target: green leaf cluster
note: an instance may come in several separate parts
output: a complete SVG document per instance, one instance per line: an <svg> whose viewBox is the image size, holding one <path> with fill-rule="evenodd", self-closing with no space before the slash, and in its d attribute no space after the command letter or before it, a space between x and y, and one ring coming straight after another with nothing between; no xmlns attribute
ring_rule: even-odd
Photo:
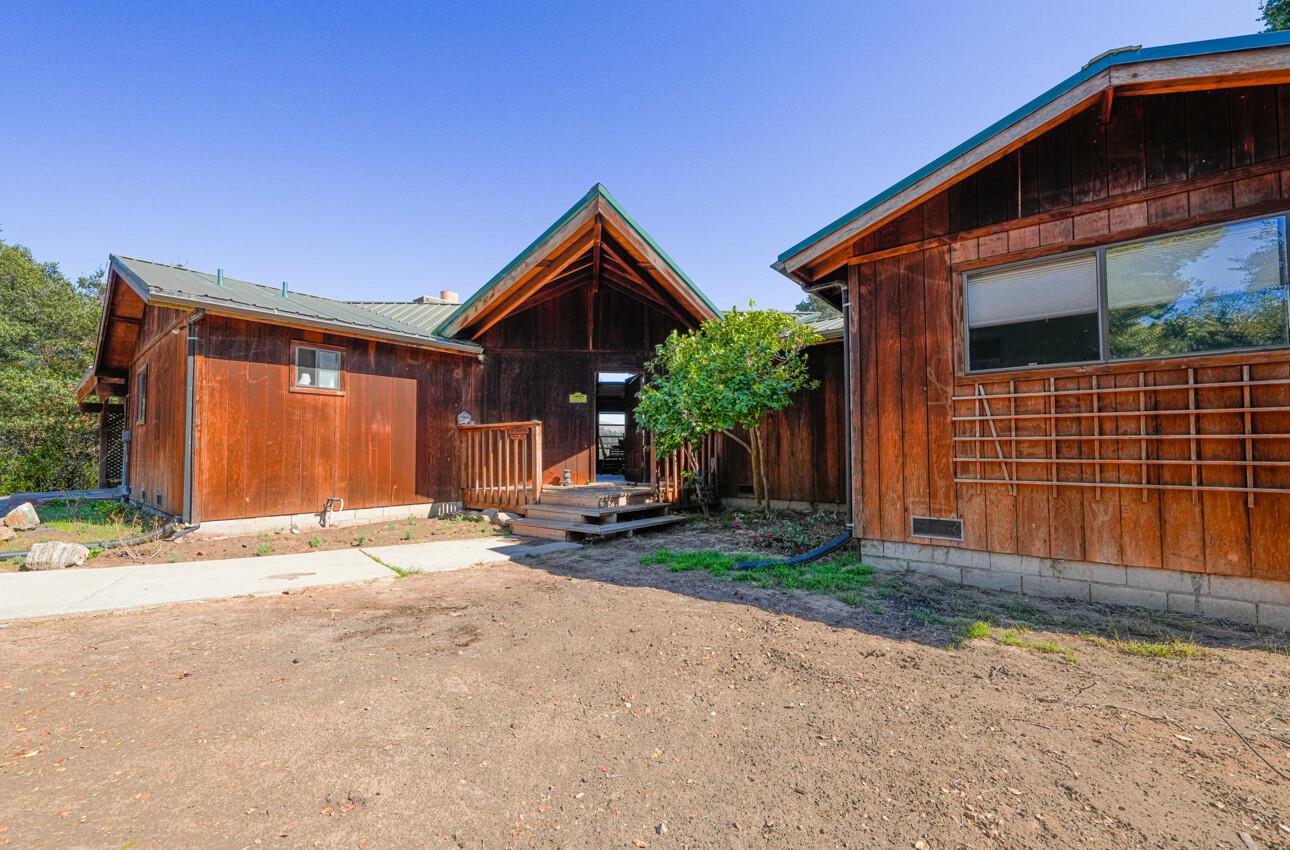
<svg viewBox="0 0 1290 850"><path fill-rule="evenodd" d="M795 393L804 387L812 388L818 384L809 380L805 348L823 339L817 333L788 315L774 310L734 309L684 334L674 332L656 348L656 357L646 365L647 379L641 390L635 414L638 421L653 433L659 452L671 452L712 432L756 428L763 417L790 404Z"/></svg>
<svg viewBox="0 0 1290 850"><path fill-rule="evenodd" d="M73 281L67 278L54 263L39 263L26 247L0 242L0 493L85 488L95 484L98 452L96 417L79 412L73 392L91 364L101 311L103 272Z"/></svg>
<svg viewBox="0 0 1290 850"><path fill-rule="evenodd" d="M655 349L655 356L646 366L646 381L638 396L635 418L652 434L656 451L664 455L696 444L706 435L724 431L751 452L756 489L759 494L765 491L765 477L761 459L759 425L766 415L790 405L797 391L819 385L808 377L806 348L821 341L821 336L789 315L777 311L752 309L734 309L683 334L675 331ZM746 432L747 442L735 432Z"/></svg>

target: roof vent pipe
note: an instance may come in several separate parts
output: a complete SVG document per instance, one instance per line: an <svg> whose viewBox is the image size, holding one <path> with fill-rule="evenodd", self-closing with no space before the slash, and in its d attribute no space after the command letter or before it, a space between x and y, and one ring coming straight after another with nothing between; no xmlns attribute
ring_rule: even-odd
<svg viewBox="0 0 1290 850"><path fill-rule="evenodd" d="M222 268L218 268L217 271L216 285L220 287L224 287L224 272Z"/></svg>
<svg viewBox="0 0 1290 850"><path fill-rule="evenodd" d="M445 302L454 304L459 303L459 296L456 291L442 290L440 293L440 300Z"/></svg>
<svg viewBox="0 0 1290 850"><path fill-rule="evenodd" d="M281 288L281 297L285 299L288 298L289 292L288 287L288 283L283 280Z"/></svg>

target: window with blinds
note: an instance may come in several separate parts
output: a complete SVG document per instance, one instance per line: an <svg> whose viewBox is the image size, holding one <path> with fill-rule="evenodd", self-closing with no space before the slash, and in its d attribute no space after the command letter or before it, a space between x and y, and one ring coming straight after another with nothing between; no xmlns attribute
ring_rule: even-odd
<svg viewBox="0 0 1290 850"><path fill-rule="evenodd" d="M977 370L1076 362L1100 359L1099 334L1097 256L1091 253L971 274L967 281L967 319L969 331L970 369Z"/></svg>
<svg viewBox="0 0 1290 850"><path fill-rule="evenodd" d="M1040 261L970 273L965 277L968 366L971 371L1142 358L1290 345L1290 298L1287 293L1286 223L1283 215L1192 230Z"/></svg>

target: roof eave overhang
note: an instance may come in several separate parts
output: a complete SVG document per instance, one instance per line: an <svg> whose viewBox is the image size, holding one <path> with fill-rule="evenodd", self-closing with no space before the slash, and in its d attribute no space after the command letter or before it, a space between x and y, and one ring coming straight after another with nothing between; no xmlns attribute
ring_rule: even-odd
<svg viewBox="0 0 1290 850"><path fill-rule="evenodd" d="M154 305L192 310L202 309L207 313L264 322L270 324L303 327L350 337L386 341L407 346L472 356L482 353L484 349L478 344L453 340L432 340L408 334L371 329L362 329L343 324L301 316L222 303L217 304L201 299L153 290L149 303Z"/></svg>
<svg viewBox="0 0 1290 850"><path fill-rule="evenodd" d="M799 285L811 284L810 265L855 238L887 222L930 195L971 174L1013 150L1083 108L1108 91L1137 95L1177 89L1191 80L1216 86L1237 85L1290 81L1290 32L1267 35L1108 53L996 123L781 254L771 267Z"/></svg>

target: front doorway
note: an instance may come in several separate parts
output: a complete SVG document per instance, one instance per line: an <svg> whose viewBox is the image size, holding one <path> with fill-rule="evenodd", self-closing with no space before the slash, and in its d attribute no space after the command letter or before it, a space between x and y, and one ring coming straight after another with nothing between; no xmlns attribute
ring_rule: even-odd
<svg viewBox="0 0 1290 850"><path fill-rule="evenodd" d="M596 417L594 459L594 481L608 483L632 483L646 480L643 440L635 425L633 413L641 381L639 373L623 372L597 372L595 413Z"/></svg>

